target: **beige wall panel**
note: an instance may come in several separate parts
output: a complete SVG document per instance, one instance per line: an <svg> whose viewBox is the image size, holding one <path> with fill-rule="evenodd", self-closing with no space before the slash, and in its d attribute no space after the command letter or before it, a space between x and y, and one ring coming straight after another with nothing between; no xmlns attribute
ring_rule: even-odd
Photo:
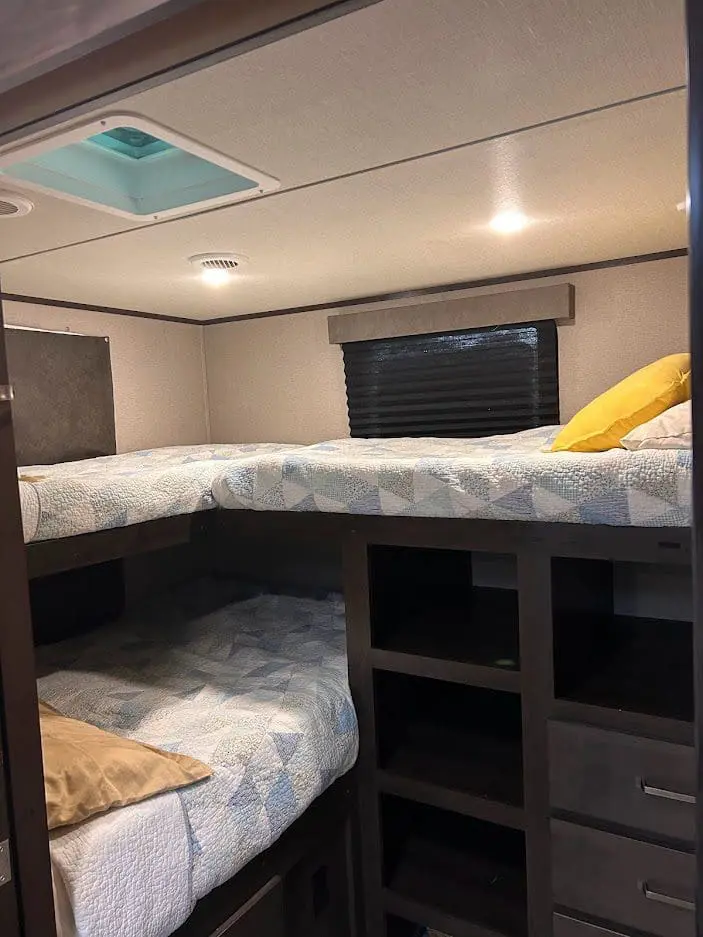
<svg viewBox="0 0 703 937"><path fill-rule="evenodd" d="M327 311L209 326L204 331L213 440L309 442L349 435L341 350L328 342ZM585 272L536 281L511 284L509 290L561 282L573 283L576 291L575 320L559 327L561 414L566 421L585 403L627 374L660 356L688 349L687 258L670 259ZM485 289L474 291L473 296L492 291Z"/></svg>

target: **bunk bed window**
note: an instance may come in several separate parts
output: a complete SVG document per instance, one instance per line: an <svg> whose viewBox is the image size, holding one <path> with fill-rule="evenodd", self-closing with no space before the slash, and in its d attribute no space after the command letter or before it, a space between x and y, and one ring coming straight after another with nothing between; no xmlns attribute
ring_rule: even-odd
<svg viewBox="0 0 703 937"><path fill-rule="evenodd" d="M474 437L511 433L559 422L557 328L553 319L539 322L366 341L343 343L349 417L352 437Z"/></svg>

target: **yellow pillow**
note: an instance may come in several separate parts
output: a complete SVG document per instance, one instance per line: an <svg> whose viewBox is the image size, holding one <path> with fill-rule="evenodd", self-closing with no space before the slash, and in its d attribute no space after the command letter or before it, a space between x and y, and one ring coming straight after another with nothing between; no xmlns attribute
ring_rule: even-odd
<svg viewBox="0 0 703 937"><path fill-rule="evenodd" d="M635 372L599 396L576 414L557 436L552 446L552 451L597 452L615 448L622 448L621 439L634 428L652 419L669 408L690 399L690 355L686 353L667 356Z"/></svg>
<svg viewBox="0 0 703 937"><path fill-rule="evenodd" d="M86 723L64 716L45 703L39 703L45 783L45 791L49 829L76 823L113 808L139 802L157 794L183 787L208 777L213 773L207 766L187 756L161 751L150 746L114 735Z"/></svg>

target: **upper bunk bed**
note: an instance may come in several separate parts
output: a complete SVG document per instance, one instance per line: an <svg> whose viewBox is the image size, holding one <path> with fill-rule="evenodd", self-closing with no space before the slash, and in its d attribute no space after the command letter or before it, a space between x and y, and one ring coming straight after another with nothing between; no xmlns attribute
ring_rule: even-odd
<svg viewBox="0 0 703 937"><path fill-rule="evenodd" d="M99 338L22 330L8 332L11 367L21 402L17 409L18 453L47 461L18 468L25 539L29 545L30 567L35 575L114 558L207 535L212 526L237 528L239 521L203 516L212 507L291 516L288 527L313 534L334 529L339 537L361 523L382 531L386 519L445 521L466 525L477 521L508 524L498 536L534 536L537 528L553 525L552 537L571 526L587 527L605 542L612 531L644 528L679 531L684 539L691 522L691 453L688 356L668 356L635 373L585 407L567 426L534 426L557 410L556 347L545 366L545 350L524 341L528 333L556 332L554 322L455 333L471 339L448 366L461 375L448 393L444 374L436 391L434 372L444 361L417 364L415 351L407 362L402 349L392 352L405 368L415 369L407 386L427 385L418 408L415 390L403 397L403 385L394 385L390 396L384 391L383 360L364 385L366 371L351 372L360 348L344 344L348 403L354 436L305 446L268 443L167 447L74 460L70 456L115 450L109 344ZM613 409L617 436L584 446L563 446L559 440L590 413L605 408ZM679 423L665 441L628 436L683 408ZM539 289L494 295L493 304L530 309L536 294L542 303L545 291ZM515 390L491 398L491 375L496 362L509 371L505 379ZM446 419L452 420L450 436L400 435L416 423L445 432ZM40 376L26 364L40 350L53 362ZM497 429L507 423L535 428L486 435L486 427ZM635 414L620 415L617 400L624 397L629 408L634 386ZM364 431L375 433L377 438L360 437L359 419ZM329 516L330 521L311 521L312 514ZM42 429L49 412L53 432ZM81 355L81 370L71 369L77 355ZM334 316L329 326L346 327Z"/></svg>

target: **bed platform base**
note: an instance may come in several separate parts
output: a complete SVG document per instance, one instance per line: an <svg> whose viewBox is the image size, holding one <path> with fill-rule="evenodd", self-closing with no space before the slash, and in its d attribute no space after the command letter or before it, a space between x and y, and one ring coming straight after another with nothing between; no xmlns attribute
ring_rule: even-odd
<svg viewBox="0 0 703 937"><path fill-rule="evenodd" d="M239 874L198 902L190 918L175 932L174 937L355 937L357 930L351 842L353 812L356 795L356 774L352 772L338 781L314 802L274 845L251 861Z"/></svg>
<svg viewBox="0 0 703 937"><path fill-rule="evenodd" d="M691 563L691 533L689 528L645 528L598 525L463 519L369 516L284 512L212 511L198 514L172 517L68 538L35 542L26 545L29 577L36 578L185 544L209 545L214 537L290 538L300 542L328 544L331 551L339 549L350 536L362 537L373 543L400 544L451 549L511 552L535 548L555 555L601 558L642 562L657 562L666 556L666 563Z"/></svg>

